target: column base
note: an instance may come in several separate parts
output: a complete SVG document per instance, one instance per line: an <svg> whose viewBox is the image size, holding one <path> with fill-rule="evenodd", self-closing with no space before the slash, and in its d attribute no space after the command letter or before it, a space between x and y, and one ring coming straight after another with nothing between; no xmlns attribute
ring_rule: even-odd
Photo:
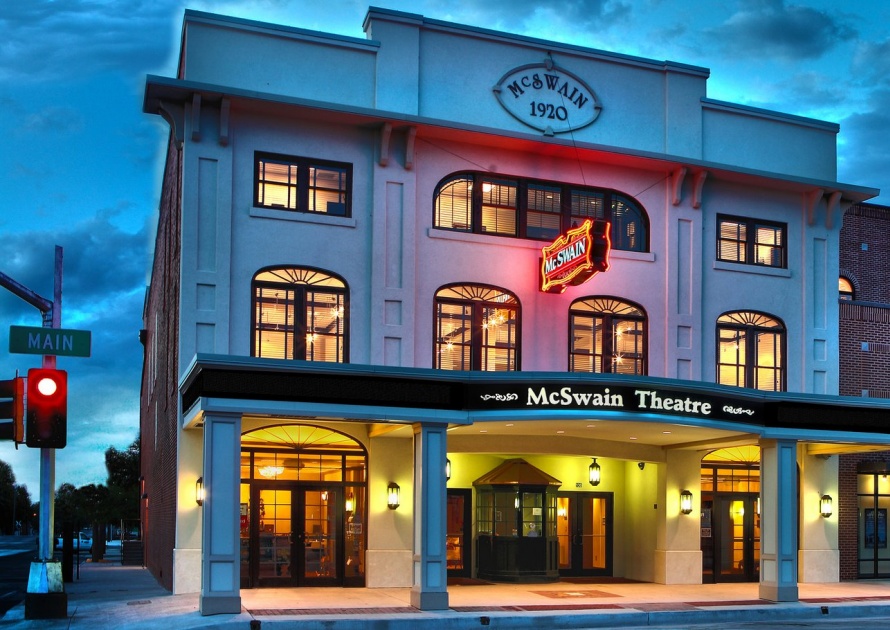
<svg viewBox="0 0 890 630"><path fill-rule="evenodd" d="M219 614L241 614L241 600L240 596L215 596L211 597L202 595L200 598L199 607L201 615L204 616Z"/></svg>
<svg viewBox="0 0 890 630"><path fill-rule="evenodd" d="M794 602L799 601L798 585L790 585L780 586L776 584L760 583L759 588L759 597L762 599L775 602Z"/></svg>
<svg viewBox="0 0 890 630"><path fill-rule="evenodd" d="M410 598L410 605L420 610L447 610L449 607L448 595L447 591L422 591L416 587L411 589Z"/></svg>

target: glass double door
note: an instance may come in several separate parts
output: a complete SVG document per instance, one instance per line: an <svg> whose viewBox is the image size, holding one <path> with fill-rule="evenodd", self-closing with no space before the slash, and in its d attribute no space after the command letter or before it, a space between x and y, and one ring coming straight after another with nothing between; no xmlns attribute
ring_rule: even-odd
<svg viewBox="0 0 890 630"><path fill-rule="evenodd" d="M557 535L559 543L559 576L612 576L613 504L613 493L565 493L557 495Z"/></svg>
<svg viewBox="0 0 890 630"><path fill-rule="evenodd" d="M242 584L247 576L247 586L276 587L311 585L334 585L342 582L343 564L340 557L343 551L342 536L342 489L338 487L303 488L295 486L254 484L250 490L250 503L242 517L242 538L244 533L245 515L249 529L247 558L242 551Z"/></svg>
<svg viewBox="0 0 890 630"><path fill-rule="evenodd" d="M760 556L760 515L757 510L757 494L738 493L736 494L716 495L713 502L714 566L714 578L716 582L759 582Z"/></svg>

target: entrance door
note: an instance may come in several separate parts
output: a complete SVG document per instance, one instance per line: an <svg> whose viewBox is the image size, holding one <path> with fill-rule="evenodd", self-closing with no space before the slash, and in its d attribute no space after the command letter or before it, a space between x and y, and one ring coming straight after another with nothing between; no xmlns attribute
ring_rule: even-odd
<svg viewBox="0 0 890 630"><path fill-rule="evenodd" d="M757 496L747 494L736 494L717 495L714 500L713 529L715 550L714 559L714 576L716 582L759 582L760 538L760 516L757 512Z"/></svg>
<svg viewBox="0 0 890 630"><path fill-rule="evenodd" d="M472 536L471 506L472 498L472 490L466 489L448 489L447 494L447 528L446 545L447 573L449 577L469 577L471 573L471 562L470 555Z"/></svg>
<svg viewBox="0 0 890 630"><path fill-rule="evenodd" d="M339 582L342 569L339 557L341 531L338 505L341 490L337 488L303 488L284 484L256 485L252 490L252 504L259 508L251 511L252 528L256 532L254 560L249 567L252 585L276 587L335 584Z"/></svg>
<svg viewBox="0 0 890 630"><path fill-rule="evenodd" d="M559 572L561 576L612 576L613 493L565 493L557 495L557 534L559 542Z"/></svg>

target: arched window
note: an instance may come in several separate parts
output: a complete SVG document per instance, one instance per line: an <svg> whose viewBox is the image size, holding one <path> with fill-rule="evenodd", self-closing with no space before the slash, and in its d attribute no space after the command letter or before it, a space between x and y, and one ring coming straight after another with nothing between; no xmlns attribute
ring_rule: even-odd
<svg viewBox="0 0 890 630"><path fill-rule="evenodd" d="M613 249L618 250L645 252L649 250L648 217L644 209L628 196L612 190L572 185L558 182L531 180L517 177L493 176L487 173L465 172L450 175L440 181L434 193L434 228L482 234L551 241L572 227L579 225L587 218L611 222L610 237Z"/></svg>
<svg viewBox="0 0 890 630"><path fill-rule="evenodd" d="M252 344L252 356L343 363L348 362L348 292L345 282L340 278L319 270L303 267L283 267L263 270L255 276L252 284L254 329Z"/></svg>
<svg viewBox="0 0 890 630"><path fill-rule="evenodd" d="M719 384L750 388L768 391L785 391L785 340L786 330L784 324L776 318L762 313L750 311L726 312L717 319L717 380Z"/></svg>
<svg viewBox="0 0 890 630"><path fill-rule="evenodd" d="M435 296L436 328L433 363L435 368L447 370L511 371L519 370L519 304L514 294L498 288L482 285L449 285L439 289Z"/></svg>
<svg viewBox="0 0 890 630"><path fill-rule="evenodd" d="M852 282L848 279L844 277L839 277L839 299L845 301L850 301L854 300L854 288Z"/></svg>
<svg viewBox="0 0 890 630"><path fill-rule="evenodd" d="M644 310L637 305L609 297L590 297L575 301L571 306L569 331L570 335L569 371L580 372L634 374L643 375L647 374L647 318Z"/></svg>

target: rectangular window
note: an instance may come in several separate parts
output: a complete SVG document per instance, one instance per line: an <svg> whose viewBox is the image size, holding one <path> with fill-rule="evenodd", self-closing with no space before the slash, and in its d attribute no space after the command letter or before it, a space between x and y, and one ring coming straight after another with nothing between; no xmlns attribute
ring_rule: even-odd
<svg viewBox="0 0 890 630"><path fill-rule="evenodd" d="M351 165L306 158L257 153L255 173L256 184L254 204L261 207L345 217L351 216Z"/></svg>
<svg viewBox="0 0 890 630"><path fill-rule="evenodd" d="M718 216L717 249L717 259L723 261L782 268L786 268L786 241L785 236L786 228L784 224L773 223L746 218Z"/></svg>
<svg viewBox="0 0 890 630"><path fill-rule="evenodd" d="M529 184L527 189L526 234L527 238L554 240L561 234L561 189L557 187L547 186L536 184Z"/></svg>
<svg viewBox="0 0 890 630"><path fill-rule="evenodd" d="M482 205L481 209L482 215L481 224L483 233L515 236L517 232L517 186L515 182L492 180L484 180L482 186Z"/></svg>

